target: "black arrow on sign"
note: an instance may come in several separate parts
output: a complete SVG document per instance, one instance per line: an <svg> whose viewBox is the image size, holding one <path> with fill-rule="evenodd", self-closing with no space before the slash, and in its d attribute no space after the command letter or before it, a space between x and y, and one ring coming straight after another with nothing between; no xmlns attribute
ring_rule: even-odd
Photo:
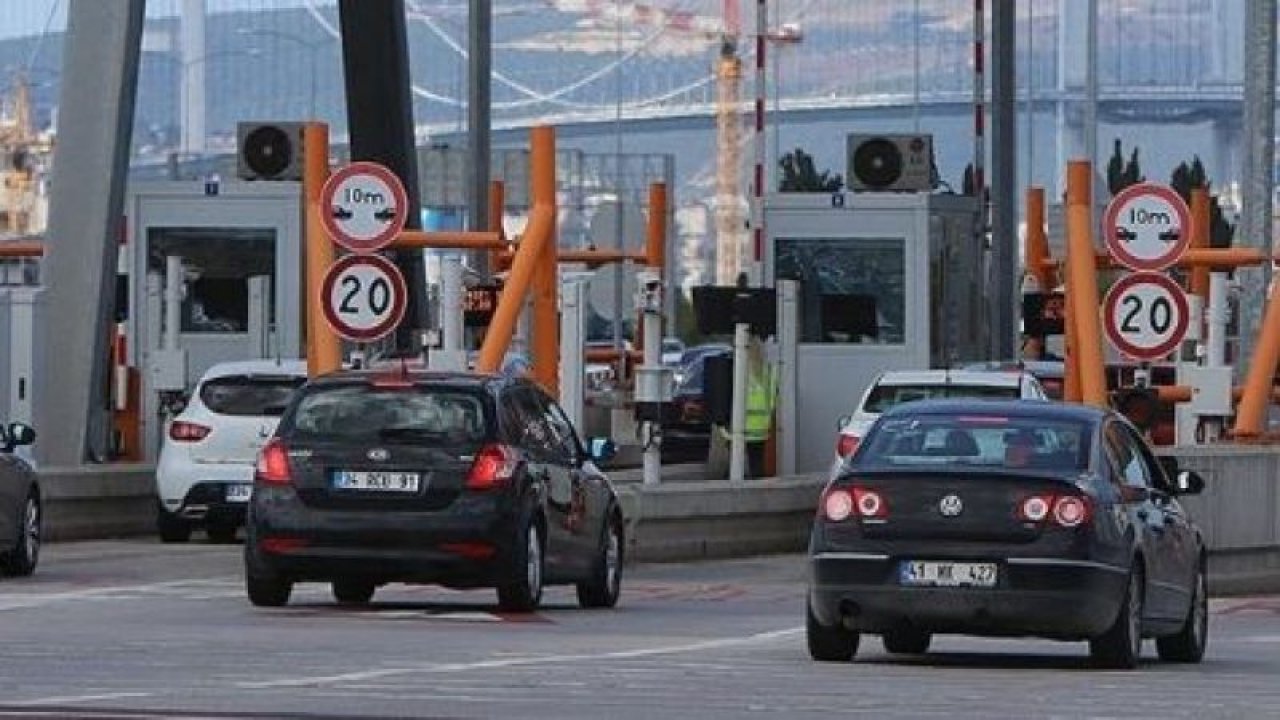
<svg viewBox="0 0 1280 720"><path fill-rule="evenodd" d="M335 219L342 220L347 220L353 218L353 213L343 208L335 206L332 210L332 215Z"/></svg>
<svg viewBox="0 0 1280 720"><path fill-rule="evenodd" d="M385 208L376 212L375 212L373 217L377 220L382 221L390 221L394 219L396 215L395 209L390 208Z"/></svg>
<svg viewBox="0 0 1280 720"><path fill-rule="evenodd" d="M1180 237L1180 231L1175 229L1171 229L1158 234L1158 238L1166 243L1171 244L1176 243Z"/></svg>

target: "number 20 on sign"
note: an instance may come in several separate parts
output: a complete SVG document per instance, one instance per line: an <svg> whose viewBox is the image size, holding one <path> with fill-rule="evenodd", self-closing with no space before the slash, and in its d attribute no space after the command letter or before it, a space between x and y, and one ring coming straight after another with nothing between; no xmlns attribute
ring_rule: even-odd
<svg viewBox="0 0 1280 720"><path fill-rule="evenodd" d="M1137 272L1122 277L1108 292L1103 304L1103 325L1108 338L1121 353L1138 360L1158 360L1166 356L1177 348L1187 333L1190 319L1188 304L1182 289L1165 274L1153 272Z"/></svg>
<svg viewBox="0 0 1280 720"><path fill-rule="evenodd" d="M405 312L407 289L402 275L396 266L378 255L348 255L334 263L326 275L321 288L320 300L325 318L337 335L353 342L368 342L376 340L390 333L402 320Z"/></svg>

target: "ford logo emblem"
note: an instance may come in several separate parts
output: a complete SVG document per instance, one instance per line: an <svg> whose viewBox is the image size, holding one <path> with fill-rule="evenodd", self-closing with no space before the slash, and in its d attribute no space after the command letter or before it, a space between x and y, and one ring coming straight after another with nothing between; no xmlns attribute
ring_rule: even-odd
<svg viewBox="0 0 1280 720"><path fill-rule="evenodd" d="M942 498L939 504L939 512L945 517L955 517L961 514L963 510L963 503L960 497L954 494L950 494Z"/></svg>
<svg viewBox="0 0 1280 720"><path fill-rule="evenodd" d="M367 458L372 461L382 462L387 460L391 457L389 451L383 448L375 448L367 451Z"/></svg>

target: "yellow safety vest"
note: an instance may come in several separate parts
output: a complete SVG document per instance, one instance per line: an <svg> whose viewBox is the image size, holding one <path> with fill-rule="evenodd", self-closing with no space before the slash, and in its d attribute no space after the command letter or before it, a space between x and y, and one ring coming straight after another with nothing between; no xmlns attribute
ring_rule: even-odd
<svg viewBox="0 0 1280 720"><path fill-rule="evenodd" d="M745 439L749 442L759 442L767 439L770 427L776 388L776 380L772 366L767 367L751 375L748 380L746 403L746 417L744 431Z"/></svg>

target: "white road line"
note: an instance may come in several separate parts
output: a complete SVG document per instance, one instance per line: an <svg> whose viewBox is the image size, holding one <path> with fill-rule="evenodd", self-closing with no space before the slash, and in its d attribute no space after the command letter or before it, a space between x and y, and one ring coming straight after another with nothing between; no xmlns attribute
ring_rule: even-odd
<svg viewBox="0 0 1280 720"><path fill-rule="evenodd" d="M1280 635L1259 635L1257 636L1232 638L1234 640L1239 642L1258 643L1280 643Z"/></svg>
<svg viewBox="0 0 1280 720"><path fill-rule="evenodd" d="M41 607L61 602L95 600L120 595L131 595L161 592L175 588L217 585L235 578L229 577L225 579L191 579L142 584L100 587L60 592L35 594L19 593L0 594L0 611Z"/></svg>
<svg viewBox="0 0 1280 720"><path fill-rule="evenodd" d="M40 698L12 703L14 705L23 706L60 705L121 699L151 697L156 693L144 692L118 692L90 695L51 697Z"/></svg>
<svg viewBox="0 0 1280 720"><path fill-rule="evenodd" d="M560 664L593 661L625 659L678 654L769 642L801 633L804 628L796 627L737 638L728 638L684 644L599 653L539 656L522 658L505 658L463 663L421 665L325 676L282 678L274 680L237 682L236 687L246 689L262 689L282 687L320 686L363 681L400 675L428 673L453 673L484 669Z"/></svg>

